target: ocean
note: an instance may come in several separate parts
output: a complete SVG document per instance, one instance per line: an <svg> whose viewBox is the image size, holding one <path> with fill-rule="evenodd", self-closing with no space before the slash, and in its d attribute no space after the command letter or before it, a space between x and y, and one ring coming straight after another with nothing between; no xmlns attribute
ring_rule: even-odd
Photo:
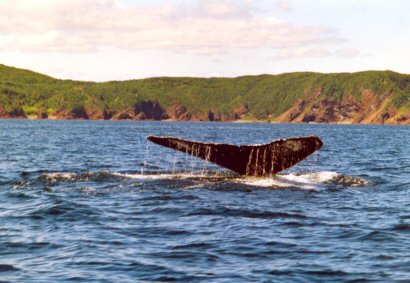
<svg viewBox="0 0 410 283"><path fill-rule="evenodd" d="M0 120L0 282L320 282L410 282L410 126L367 125L154 122L107 121ZM323 148L292 168L269 178L242 177L217 166L146 141L148 135L170 135L193 140L239 144L263 143L282 138L317 135L324 141Z"/></svg>

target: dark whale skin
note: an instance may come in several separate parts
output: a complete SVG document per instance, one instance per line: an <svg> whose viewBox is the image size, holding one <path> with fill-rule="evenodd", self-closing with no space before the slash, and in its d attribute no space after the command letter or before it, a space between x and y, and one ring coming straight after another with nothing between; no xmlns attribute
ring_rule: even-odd
<svg viewBox="0 0 410 283"><path fill-rule="evenodd" d="M211 143L192 141L169 136L149 136L148 140L157 144L174 149L219 165L242 175L249 176L267 176L275 174L283 170L287 169L301 161L314 152L322 147L323 143L319 137L315 136L290 138L278 140L266 144L256 145L236 145L220 143Z"/></svg>

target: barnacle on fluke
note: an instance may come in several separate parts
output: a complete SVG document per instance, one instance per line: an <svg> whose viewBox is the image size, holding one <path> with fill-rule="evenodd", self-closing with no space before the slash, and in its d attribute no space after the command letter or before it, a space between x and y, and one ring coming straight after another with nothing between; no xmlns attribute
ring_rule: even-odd
<svg viewBox="0 0 410 283"><path fill-rule="evenodd" d="M322 147L323 143L319 137L315 136L293 138L277 140L266 144L254 145L243 145L239 146L230 144L218 143L211 143L192 141L169 136L149 136L148 140L160 145L174 149L219 165L229 169L242 175L251 176L264 176L271 175L291 167Z"/></svg>

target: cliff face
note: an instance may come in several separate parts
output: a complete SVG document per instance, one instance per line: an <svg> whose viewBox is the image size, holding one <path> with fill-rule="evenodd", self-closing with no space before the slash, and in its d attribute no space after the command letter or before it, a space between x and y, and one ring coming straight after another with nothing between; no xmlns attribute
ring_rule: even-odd
<svg viewBox="0 0 410 283"><path fill-rule="evenodd" d="M108 120L161 120L184 121L262 121L294 123L375 123L410 124L410 76L389 71L371 71L355 73L323 74L319 73L292 73L277 75L248 76L233 78L175 78L167 77L125 81L117 81L101 83L59 80L32 72L0 65L0 118L79 119Z"/></svg>
<svg viewBox="0 0 410 283"><path fill-rule="evenodd" d="M43 119L49 118L52 119L83 120L154 120L162 120L168 117L163 107L157 102L145 101L134 107L129 107L125 109L117 111L88 107L82 107L76 108L69 110L63 108L50 115L45 114L42 112L39 113L36 118Z"/></svg>
<svg viewBox="0 0 410 283"><path fill-rule="evenodd" d="M204 112L189 113L185 106L179 103L173 104L166 109L157 102L145 101L136 107L131 107L118 111L113 111L88 108L82 108L70 110L61 109L50 116L43 112L39 112L35 114L34 118L41 119L55 119L78 120L151 120L190 121L206 121L210 122L214 121L223 122L234 121L239 119L248 113L248 109L246 105L237 109L231 114L227 114L215 113L211 110ZM18 116L9 116L12 114L2 114L0 111L0 118L14 118ZM21 118L27 118L21 110Z"/></svg>
<svg viewBox="0 0 410 283"><path fill-rule="evenodd" d="M106 117L114 120L162 120L167 118L164 108L157 102L145 101L138 105L138 106L127 108L123 110L119 111L113 111Z"/></svg>
<svg viewBox="0 0 410 283"><path fill-rule="evenodd" d="M361 95L362 99L361 101L351 96L345 98L337 101L324 98L317 98L314 96L305 98L299 101L288 110L275 119L276 122L289 123L295 122L298 123L302 122L311 123L337 123L350 124L354 123L367 124L410 124L410 111L404 112L392 105L390 96L379 97L375 94L368 90L362 90Z"/></svg>
<svg viewBox="0 0 410 283"><path fill-rule="evenodd" d="M410 111L404 112L391 104L391 99L389 96L383 97L378 97L373 93L367 90L363 90L363 98L361 101L351 96L337 101L326 98L318 98L316 95L298 100L292 107L277 117L268 120L272 122L283 123L317 123L366 124L410 124ZM166 108L162 106L157 102L148 101L143 103L140 107L132 107L119 111L111 111L95 109L77 109L69 111L61 110L50 116L43 112L38 112L37 117L41 119L51 118L54 119L80 119L103 120L161 120L184 121L217 121L221 122L236 121L248 118L249 110L246 104L242 105L229 114L218 113L211 110L203 112L190 113L188 109L183 105L179 103L174 104ZM5 112L0 110L0 117L5 118L27 118L22 109L11 112ZM253 122L254 119L247 119Z"/></svg>
<svg viewBox="0 0 410 283"><path fill-rule="evenodd" d="M21 108L16 108L9 110L5 110L0 103L0 118L18 118L22 119L27 118L24 112Z"/></svg>

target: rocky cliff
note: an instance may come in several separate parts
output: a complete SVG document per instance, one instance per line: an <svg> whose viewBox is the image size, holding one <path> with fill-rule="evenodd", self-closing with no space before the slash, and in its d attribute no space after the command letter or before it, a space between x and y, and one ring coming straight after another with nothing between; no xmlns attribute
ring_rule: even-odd
<svg viewBox="0 0 410 283"><path fill-rule="evenodd" d="M391 95L386 94L380 97L369 90L363 89L361 92L361 99L349 96L339 100L332 100L325 97L319 98L315 95L301 99L290 108L275 119L276 122L289 123L295 122L299 123L303 122L307 123L311 122L320 123L337 123L350 124L354 123L367 124L410 124L410 111L403 111L398 107L394 106L392 102Z"/></svg>
<svg viewBox="0 0 410 283"><path fill-rule="evenodd" d="M156 78L118 82L118 81L101 83L60 80L29 71L0 65L0 118L76 119L111 120L160 120L183 121L265 121L287 123L367 123L410 124L410 76L389 71L371 71L355 73L325 74L317 73L293 73L278 75L247 76L235 78Z"/></svg>

